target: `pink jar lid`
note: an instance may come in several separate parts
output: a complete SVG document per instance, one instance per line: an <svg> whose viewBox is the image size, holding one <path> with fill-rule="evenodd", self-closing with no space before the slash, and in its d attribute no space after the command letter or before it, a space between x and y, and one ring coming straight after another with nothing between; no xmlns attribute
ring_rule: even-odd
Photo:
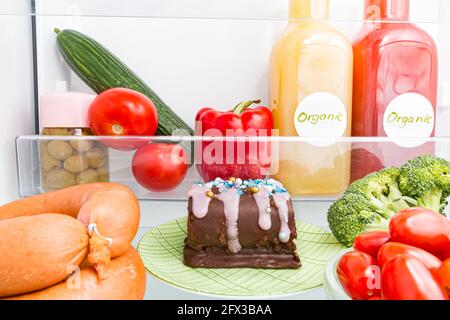
<svg viewBox="0 0 450 320"><path fill-rule="evenodd" d="M96 97L96 95L74 92L65 92L61 93L52 93L43 95L40 99L40 124L41 128L89 128L88 115L89 106Z"/></svg>

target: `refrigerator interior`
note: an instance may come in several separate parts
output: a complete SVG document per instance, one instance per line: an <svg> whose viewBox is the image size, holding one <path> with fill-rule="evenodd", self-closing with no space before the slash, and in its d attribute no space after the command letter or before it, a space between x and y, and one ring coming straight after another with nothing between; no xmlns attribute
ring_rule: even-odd
<svg viewBox="0 0 450 320"><path fill-rule="evenodd" d="M214 106L224 111L240 100L261 99L263 105L268 105L268 69L271 50L287 23L288 0L150 0L62 0L7 0L0 5L0 23L2 43L8 43L0 54L5 72L0 80L5 106L0 122L3 132L0 138L0 174L5 182L0 185L0 202L4 203L16 199L20 193L17 171L27 196L39 185L39 175L32 171L40 164L33 153L38 143L36 139L23 137L17 144L21 158L17 162L15 137L39 133L39 96L65 88L71 91L93 93L67 66L60 56L56 46L54 28L78 30L98 40L118 56L161 96L191 127L196 113L201 107ZM436 135L442 137L450 136L450 60L450 3L446 0L412 0L411 19L428 32L437 43L439 52L439 74L437 128ZM185 189L199 177L192 168L182 187L173 195L147 194L134 183L133 187L143 193L141 225L135 244L149 228L186 215ZM362 25L363 0L330 0L331 24L351 39ZM327 227L326 212L333 198L312 198L294 202L298 219L315 225ZM206 296L182 291L149 276L147 298L199 299ZM113 181L126 181L131 175L128 164L132 155L111 151ZM436 141L438 154L450 160L450 140ZM326 298L322 288L290 298L315 299Z"/></svg>

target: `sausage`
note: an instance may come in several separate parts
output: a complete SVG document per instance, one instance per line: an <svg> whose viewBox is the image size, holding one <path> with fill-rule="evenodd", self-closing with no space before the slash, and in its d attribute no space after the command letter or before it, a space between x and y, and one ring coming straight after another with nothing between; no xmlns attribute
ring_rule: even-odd
<svg viewBox="0 0 450 320"><path fill-rule="evenodd" d="M88 260L96 269L101 277L106 276L101 272L111 258L118 257L127 251L138 229L140 217L140 209L138 200L132 191L127 187L114 183L93 183L91 184L79 185L16 201L0 207L0 221L20 216L31 216L51 212L70 216L75 218L89 229L90 239Z"/></svg>
<svg viewBox="0 0 450 320"><path fill-rule="evenodd" d="M42 214L35 216L23 216L0 221L0 297L16 295L42 289L60 282L70 276L74 267L78 267L85 258L88 252L89 238L86 228L77 220L67 216L56 214Z"/></svg>
<svg viewBox="0 0 450 320"><path fill-rule="evenodd" d="M65 281L43 290L23 295L8 298L8 300L142 300L145 294L146 282L146 271L138 252L131 246L125 254L112 260L110 264L105 267L105 272L109 274L106 280L99 279L95 270L91 267L86 267L75 273Z"/></svg>

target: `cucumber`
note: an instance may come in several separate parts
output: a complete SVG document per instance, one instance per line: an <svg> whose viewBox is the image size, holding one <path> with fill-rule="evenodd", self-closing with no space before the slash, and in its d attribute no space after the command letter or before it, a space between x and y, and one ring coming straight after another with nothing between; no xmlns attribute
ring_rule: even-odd
<svg viewBox="0 0 450 320"><path fill-rule="evenodd" d="M173 134L182 135L193 135L194 133L191 127L182 120L151 88L117 57L95 40L77 31L68 29L62 31L56 28L54 30L57 35L57 46L63 58L70 67L90 88L99 93L112 88L121 87L131 89L139 92L147 96L154 104L158 113L158 127L156 135L169 136Z"/></svg>

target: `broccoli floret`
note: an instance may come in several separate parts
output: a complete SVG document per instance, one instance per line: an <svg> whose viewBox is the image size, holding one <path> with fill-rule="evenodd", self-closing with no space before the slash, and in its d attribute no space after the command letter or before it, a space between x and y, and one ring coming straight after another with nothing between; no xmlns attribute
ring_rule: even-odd
<svg viewBox="0 0 450 320"><path fill-rule="evenodd" d="M348 247L352 246L355 238L361 233L376 230L388 230L389 222L389 218L378 212L370 208L374 206L373 205L368 198L359 193L355 192L356 193L346 193L342 198L337 201L329 208L327 217L330 228L336 239Z"/></svg>
<svg viewBox="0 0 450 320"><path fill-rule="evenodd" d="M399 211L410 207L408 203L403 199L403 195L400 190L397 182L400 175L400 170L397 168L391 167L393 168L387 168L369 175L364 178L354 182L347 190L345 194L360 194L368 200L370 204L370 209L379 213L388 219L389 219Z"/></svg>
<svg viewBox="0 0 450 320"><path fill-rule="evenodd" d="M356 236L362 233L375 230L388 230L390 219L399 211L411 207L423 207L438 212L443 213L447 203L447 198L450 194L450 162L432 155L424 155L409 161L400 168L388 168L369 175L353 183L344 194L342 198L335 202L328 211L328 220L330 228L337 239L345 245L351 246Z"/></svg>
<svg viewBox="0 0 450 320"><path fill-rule="evenodd" d="M399 185L401 191L404 195L404 198L414 206L418 206L432 210L436 212L443 213L447 204L447 198L450 194L450 162L432 155L424 155L408 161L400 170Z"/></svg>
<svg viewBox="0 0 450 320"><path fill-rule="evenodd" d="M370 174L362 179L356 181L347 189L342 198L334 203L330 208L328 212L328 220L330 228L337 239L347 246L351 246L356 236L362 233L377 230L388 230L390 219L399 211L410 207L407 201L403 200L403 195L400 191L398 184L398 179L401 171L397 168L387 168L377 172Z"/></svg>

